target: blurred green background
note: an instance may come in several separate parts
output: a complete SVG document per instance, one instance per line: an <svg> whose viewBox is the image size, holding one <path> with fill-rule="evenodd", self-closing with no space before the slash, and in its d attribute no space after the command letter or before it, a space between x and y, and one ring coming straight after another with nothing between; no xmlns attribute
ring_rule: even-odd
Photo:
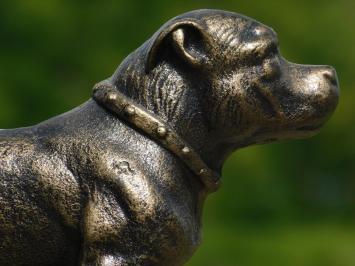
<svg viewBox="0 0 355 266"><path fill-rule="evenodd" d="M64 0L0 0L0 128L9 128L30 125L73 108L89 98L93 84L108 77L125 56L144 41L167 20L181 13L197 8L218 8L245 14L271 26L279 33L282 54L291 61L308 64L331 64L337 69L341 87L340 104L335 114L317 137L305 140L251 147L237 152L229 158L224 168L224 186L208 199L204 213L203 244L187 266L223 266L355 266L355 104L355 90L353 86L355 62L355 0L330 1L326 0L270 1L243 0L227 1L170 1Z"/></svg>

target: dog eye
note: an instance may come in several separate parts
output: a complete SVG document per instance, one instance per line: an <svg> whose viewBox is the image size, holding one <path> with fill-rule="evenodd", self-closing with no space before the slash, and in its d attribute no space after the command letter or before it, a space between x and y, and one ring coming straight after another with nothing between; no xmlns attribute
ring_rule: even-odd
<svg viewBox="0 0 355 266"><path fill-rule="evenodd" d="M269 53L273 54L277 54L278 52L278 42L272 42L268 48L269 52Z"/></svg>
<svg viewBox="0 0 355 266"><path fill-rule="evenodd" d="M260 53L261 53L261 57L265 58L264 59L268 57L272 57L277 54L278 54L278 47L276 43L273 42L271 43L264 48Z"/></svg>
<svg viewBox="0 0 355 266"><path fill-rule="evenodd" d="M281 68L280 63L277 59L275 60L268 60L263 66L263 74L262 78L266 80L272 80L278 78L281 74Z"/></svg>
<svg viewBox="0 0 355 266"><path fill-rule="evenodd" d="M275 57L278 53L278 47L276 43L271 43L266 46L262 48L255 51L254 58L255 64L259 65L263 64L263 63L266 59Z"/></svg>

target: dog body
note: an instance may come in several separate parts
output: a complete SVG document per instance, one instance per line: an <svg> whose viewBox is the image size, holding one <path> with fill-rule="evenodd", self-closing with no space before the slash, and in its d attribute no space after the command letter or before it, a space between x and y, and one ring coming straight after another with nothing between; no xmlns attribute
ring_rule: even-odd
<svg viewBox="0 0 355 266"><path fill-rule="evenodd" d="M200 241L200 229L202 205L208 192L203 184L182 160L140 129L129 123L95 100L90 100L77 108L33 127L0 131L0 265L182 265L193 253ZM306 66L289 63L278 54L276 35L271 29L247 17L218 10L198 10L175 18L167 23L149 40L124 60L107 83L148 112L158 117L190 144L212 170L220 172L223 162L232 151L249 145L283 139L305 137L315 134L333 111L337 103L338 89L335 71L328 66Z"/></svg>
<svg viewBox="0 0 355 266"><path fill-rule="evenodd" d="M2 254L0 265L78 265L81 249L85 249L83 265L105 265L106 261L115 261L117 265L128 263L135 265L172 265L184 261L196 247L199 242L199 215L196 208L202 204L201 186L183 164L170 153L156 143L129 127L91 100L75 110L34 127L17 130L1 131L0 136L2 208L1 247L8 252ZM141 238L147 239L147 242L139 242ZM106 252L114 249L112 254Z"/></svg>

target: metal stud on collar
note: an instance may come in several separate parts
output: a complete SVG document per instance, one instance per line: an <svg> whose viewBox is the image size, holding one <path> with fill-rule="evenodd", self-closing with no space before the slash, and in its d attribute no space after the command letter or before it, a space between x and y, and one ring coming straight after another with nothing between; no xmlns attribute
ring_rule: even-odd
<svg viewBox="0 0 355 266"><path fill-rule="evenodd" d="M160 138L161 137L162 138L166 136L167 132L166 128L164 127L158 127L157 130L157 132Z"/></svg>
<svg viewBox="0 0 355 266"><path fill-rule="evenodd" d="M130 116L133 116L135 113L135 108L132 106L129 105L125 107L125 113Z"/></svg>
<svg viewBox="0 0 355 266"><path fill-rule="evenodd" d="M97 103L108 109L114 113L120 118L130 123L144 132L156 141L169 150L183 161L201 181L209 192L213 192L217 190L220 185L220 175L208 167L197 153L175 132L155 115L150 112L121 93L107 80L96 84L93 90L93 97Z"/></svg>
<svg viewBox="0 0 355 266"><path fill-rule="evenodd" d="M182 150L183 153L186 154L190 153L190 151L191 151L189 147L185 146Z"/></svg>

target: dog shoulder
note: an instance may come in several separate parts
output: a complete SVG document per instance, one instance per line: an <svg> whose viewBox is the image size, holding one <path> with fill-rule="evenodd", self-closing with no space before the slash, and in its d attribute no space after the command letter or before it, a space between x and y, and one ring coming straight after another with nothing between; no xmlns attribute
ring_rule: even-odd
<svg viewBox="0 0 355 266"><path fill-rule="evenodd" d="M27 181L31 181L24 177L30 175L31 169L31 161L34 156L36 152L36 141L22 133L22 130L7 130L1 132L0 139L0 168L1 180L3 184L18 184L20 185Z"/></svg>
<svg viewBox="0 0 355 266"><path fill-rule="evenodd" d="M59 155L52 151L42 151L35 154L31 164L31 170L36 181L35 189L41 196L44 202L61 217L62 221L68 226L73 227L77 227L80 219L81 211L81 204L83 196L81 192L79 179L67 166L66 164Z"/></svg>

